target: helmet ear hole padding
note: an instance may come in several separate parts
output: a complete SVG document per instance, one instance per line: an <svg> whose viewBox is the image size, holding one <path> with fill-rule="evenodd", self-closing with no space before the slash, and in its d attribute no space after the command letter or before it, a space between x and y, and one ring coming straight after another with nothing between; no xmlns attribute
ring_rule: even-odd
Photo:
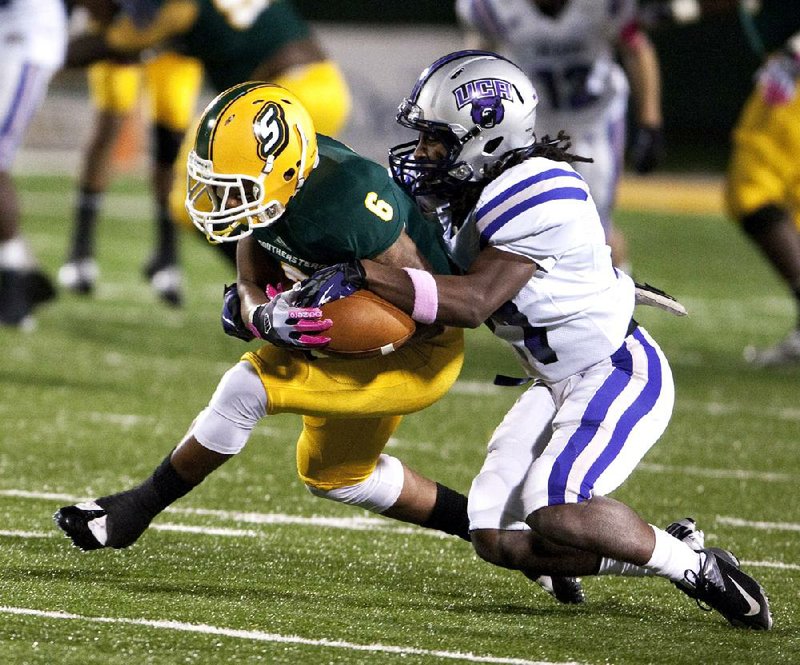
<svg viewBox="0 0 800 665"><path fill-rule="evenodd" d="M503 140L502 136L489 140L485 145L483 150L484 154L490 155L495 153L498 147L502 144Z"/></svg>

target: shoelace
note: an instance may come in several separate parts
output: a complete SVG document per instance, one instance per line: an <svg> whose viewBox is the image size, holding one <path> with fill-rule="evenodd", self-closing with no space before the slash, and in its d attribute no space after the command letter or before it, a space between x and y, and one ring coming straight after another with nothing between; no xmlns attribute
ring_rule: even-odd
<svg viewBox="0 0 800 665"><path fill-rule="evenodd" d="M694 598L698 607L702 610L707 612L712 611L713 608L699 598L701 586L704 592L709 583L703 572L706 560L707 559L703 559L699 574L690 569L684 572L684 579L687 584L691 586L689 593L690 597Z"/></svg>

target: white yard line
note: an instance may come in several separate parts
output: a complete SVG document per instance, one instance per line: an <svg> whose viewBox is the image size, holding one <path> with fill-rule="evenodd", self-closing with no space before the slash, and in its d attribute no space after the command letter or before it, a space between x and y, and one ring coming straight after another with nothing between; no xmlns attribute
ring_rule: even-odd
<svg viewBox="0 0 800 665"><path fill-rule="evenodd" d="M227 628L203 624L188 623L168 620L157 620L116 617L93 617L58 611L47 611L27 608L0 606L0 613L10 615L39 617L45 619L68 620L91 623L143 626L148 628L219 636L249 641L283 644L294 644L361 652L396 654L400 656L428 656L458 661L507 665L578 665L574 661L561 663L479 655L454 651L434 650L379 644L360 644L338 640L316 639L258 631Z"/></svg>

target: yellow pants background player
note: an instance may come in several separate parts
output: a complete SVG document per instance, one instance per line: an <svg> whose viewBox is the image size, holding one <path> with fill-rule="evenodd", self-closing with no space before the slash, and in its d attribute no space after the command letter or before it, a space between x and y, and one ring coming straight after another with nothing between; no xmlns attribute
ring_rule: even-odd
<svg viewBox="0 0 800 665"><path fill-rule="evenodd" d="M758 248L789 289L796 303L796 323L786 337L775 345L763 349L745 348L745 359L760 367L800 363L800 159L800 15L795 7L784 20L771 24L798 31L783 46L772 51L757 74L757 84L743 109L733 135L733 150L727 175L726 201L729 214L740 223L743 231ZM774 37L786 37L783 33Z"/></svg>
<svg viewBox="0 0 800 665"><path fill-rule="evenodd" d="M91 66L88 71L88 82L91 101L96 110L92 136L85 152L79 186L72 239L66 262L59 272L59 281L64 287L81 294L88 294L93 291L98 274L95 258L95 231L103 196L108 187L113 171L114 152L126 123L137 110L142 94L147 97L153 149L151 182L156 204L155 247L143 270L160 298L170 305L180 305L181 296L175 237L168 210L169 192L172 186L173 166L182 138L190 124L194 114L203 78L202 64L196 59L170 52L163 52L141 64L124 64L102 61Z"/></svg>

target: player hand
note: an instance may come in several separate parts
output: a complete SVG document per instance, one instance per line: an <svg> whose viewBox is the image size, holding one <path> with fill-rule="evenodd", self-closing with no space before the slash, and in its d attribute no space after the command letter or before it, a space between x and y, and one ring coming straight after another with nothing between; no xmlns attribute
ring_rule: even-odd
<svg viewBox="0 0 800 665"><path fill-rule="evenodd" d="M333 265L319 270L301 283L298 289L298 302L305 307L319 307L327 303L346 297L359 290L364 288L366 284L366 276L363 266L359 260L347 262Z"/></svg>
<svg viewBox="0 0 800 665"><path fill-rule="evenodd" d="M238 293L237 284L234 283L224 288L221 318L223 330L227 335L249 342L255 337L246 326L241 316L241 302Z"/></svg>
<svg viewBox="0 0 800 665"><path fill-rule="evenodd" d="M637 174L647 174L654 170L662 161L664 154L664 142L662 129L658 127L641 125L636 130L629 154L632 166Z"/></svg>
<svg viewBox="0 0 800 665"><path fill-rule="evenodd" d="M769 58L756 74L756 79L763 99L767 105L776 106L787 104L795 98L797 91L798 78L800 78L800 54L784 51Z"/></svg>
<svg viewBox="0 0 800 665"><path fill-rule="evenodd" d="M312 349L326 346L330 341L329 337L320 334L332 326L332 320L322 318L322 310L318 307L308 307L298 306L298 288L284 293L280 288L267 286L267 294L271 301L257 307L253 313L252 321L246 326L254 336L280 347L298 349Z"/></svg>

